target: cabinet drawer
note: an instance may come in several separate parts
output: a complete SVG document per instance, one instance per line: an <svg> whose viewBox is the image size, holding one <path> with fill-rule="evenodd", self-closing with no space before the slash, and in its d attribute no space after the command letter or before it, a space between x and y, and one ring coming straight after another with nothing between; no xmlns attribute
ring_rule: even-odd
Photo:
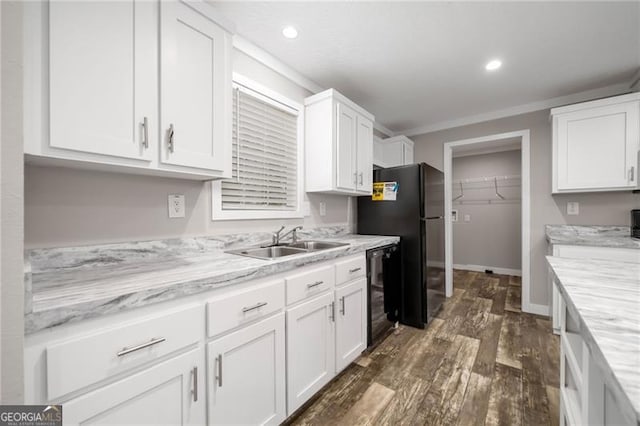
<svg viewBox="0 0 640 426"><path fill-rule="evenodd" d="M340 285L360 277L366 276L366 258L362 255L358 255L358 256L347 259L336 263L336 285Z"/></svg>
<svg viewBox="0 0 640 426"><path fill-rule="evenodd" d="M203 315L202 306L192 306L159 316L150 317L138 321L121 323L112 328L55 344L48 345L46 349L47 381L47 397L51 400L144 364L149 363L165 355L198 342L203 334Z"/></svg>
<svg viewBox="0 0 640 426"><path fill-rule="evenodd" d="M287 304L292 304L311 296L317 294L334 287L335 283L335 278L334 265L329 265L308 270L302 273L290 276L286 278L286 298Z"/></svg>
<svg viewBox="0 0 640 426"><path fill-rule="evenodd" d="M212 337L275 312L284 308L285 300L284 280L280 279L264 283L248 289L223 296L207 303L207 335Z"/></svg>

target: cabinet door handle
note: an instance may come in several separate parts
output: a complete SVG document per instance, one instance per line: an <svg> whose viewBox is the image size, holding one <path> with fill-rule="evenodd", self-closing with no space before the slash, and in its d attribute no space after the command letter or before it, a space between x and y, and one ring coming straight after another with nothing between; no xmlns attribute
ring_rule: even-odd
<svg viewBox="0 0 640 426"><path fill-rule="evenodd" d="M630 181L633 182L634 180L635 174L634 176L635 172L635 168L633 165L630 169L629 173L630 177Z"/></svg>
<svg viewBox="0 0 640 426"><path fill-rule="evenodd" d="M357 185L357 180L358 176L357 172L355 173L354 174L354 184Z"/></svg>
<svg viewBox="0 0 640 426"><path fill-rule="evenodd" d="M342 297L341 300L341 313L344 317L345 315L345 297Z"/></svg>
<svg viewBox="0 0 640 426"><path fill-rule="evenodd" d="M222 387L223 382L222 379L222 354L219 354L216 358L217 370L217 374L215 379L217 380L218 386L218 387Z"/></svg>
<svg viewBox="0 0 640 426"><path fill-rule="evenodd" d="M146 150L149 146L148 131L148 117L144 116L142 125L143 135L142 145Z"/></svg>
<svg viewBox="0 0 640 426"><path fill-rule="evenodd" d="M167 340L165 339L167 338L160 337L162 338L155 338L151 340L148 342L144 343L131 347L127 348L127 347L124 348L116 354L119 357L123 356L136 351L161 343Z"/></svg>
<svg viewBox="0 0 640 426"><path fill-rule="evenodd" d="M197 366L193 367L192 371L193 381L193 388L192 393L193 397L193 401L196 402L198 401L198 370Z"/></svg>
<svg viewBox="0 0 640 426"><path fill-rule="evenodd" d="M265 302L260 302L253 306L249 307L244 307L242 310L243 313L245 313L258 309L267 305L269 303Z"/></svg>
<svg viewBox="0 0 640 426"><path fill-rule="evenodd" d="M307 284L307 288L310 289L318 286L324 283L324 281L317 281L311 284Z"/></svg>
<svg viewBox="0 0 640 426"><path fill-rule="evenodd" d="M356 267L358 268L351 269L350 268L349 273L354 273L359 271L363 268L360 267Z"/></svg>
<svg viewBox="0 0 640 426"><path fill-rule="evenodd" d="M333 322L335 322L335 303L333 300L329 306L330 312L329 311L330 316L330 320Z"/></svg>
<svg viewBox="0 0 640 426"><path fill-rule="evenodd" d="M363 172L360 172L359 177L359 183L361 187L363 184Z"/></svg>
<svg viewBox="0 0 640 426"><path fill-rule="evenodd" d="M168 148L169 152L173 153L174 151L174 128L173 124L170 124L169 130L168 133Z"/></svg>

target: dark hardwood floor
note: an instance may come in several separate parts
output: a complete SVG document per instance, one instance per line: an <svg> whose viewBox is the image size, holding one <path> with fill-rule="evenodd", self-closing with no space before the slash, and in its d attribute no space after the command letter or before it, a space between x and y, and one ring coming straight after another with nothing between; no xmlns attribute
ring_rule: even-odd
<svg viewBox="0 0 640 426"><path fill-rule="evenodd" d="M454 293L427 329L423 330L401 326L369 353L365 354L329 384L293 418L287 423L299 425L369 424L392 425L400 424L453 425L557 425L559 420L559 337L552 334L550 320L544 317L522 313L520 309L520 278L462 271L454 271Z"/></svg>

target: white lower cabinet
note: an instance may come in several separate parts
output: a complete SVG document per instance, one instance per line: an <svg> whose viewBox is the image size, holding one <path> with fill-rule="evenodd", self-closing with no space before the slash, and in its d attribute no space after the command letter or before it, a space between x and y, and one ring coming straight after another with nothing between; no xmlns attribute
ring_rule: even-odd
<svg viewBox="0 0 640 426"><path fill-rule="evenodd" d="M367 321L366 277L337 289L335 293L336 307L337 312L336 317L336 372L343 370L365 350L367 345Z"/></svg>
<svg viewBox="0 0 640 426"><path fill-rule="evenodd" d="M236 424L254 425L261 424L279 424L286 418L285 383L285 323L284 312L273 317L243 328L211 342L207 346L209 424L221 425Z"/></svg>
<svg viewBox="0 0 640 426"><path fill-rule="evenodd" d="M287 344L288 414L290 415L308 399L332 379L335 373L335 348L334 331L335 309L334 296L333 292L329 292L287 310Z"/></svg>
<svg viewBox="0 0 640 426"><path fill-rule="evenodd" d="M25 404L62 404L65 424L147 424L276 425L281 423L353 361L366 349L367 313L366 260L362 254L316 264L246 283L118 314L65 325L25 336Z"/></svg>
<svg viewBox="0 0 640 426"><path fill-rule="evenodd" d="M116 382L63 403L64 425L105 425L128 424L171 425L201 425L205 423L204 396L204 377L203 352L202 348L197 348Z"/></svg>

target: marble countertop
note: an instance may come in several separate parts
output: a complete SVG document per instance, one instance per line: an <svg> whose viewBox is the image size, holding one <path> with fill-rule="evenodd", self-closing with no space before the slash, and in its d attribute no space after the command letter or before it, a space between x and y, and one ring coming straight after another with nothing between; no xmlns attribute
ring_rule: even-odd
<svg viewBox="0 0 640 426"><path fill-rule="evenodd" d="M27 255L28 262L25 266L25 330L26 334L68 323L194 294L290 270L313 263L358 253L374 248L398 242L400 237L388 236L370 236L341 233L339 228L303 233L301 238L342 242L350 245L332 249L269 260L263 260L225 253L229 249L254 246L267 241L270 234L253 234L168 240L81 247L30 250Z"/></svg>
<svg viewBox="0 0 640 426"><path fill-rule="evenodd" d="M623 248L640 249L640 240L630 238L630 226L590 226L568 225L545 225L547 241L552 244L578 245Z"/></svg>
<svg viewBox="0 0 640 426"><path fill-rule="evenodd" d="M635 411L640 423L640 264L588 259L572 259L547 256L547 260L559 284L559 289L570 311L580 319L583 337L593 356L603 372L606 381L614 387L613 392L621 398L626 398Z"/></svg>

